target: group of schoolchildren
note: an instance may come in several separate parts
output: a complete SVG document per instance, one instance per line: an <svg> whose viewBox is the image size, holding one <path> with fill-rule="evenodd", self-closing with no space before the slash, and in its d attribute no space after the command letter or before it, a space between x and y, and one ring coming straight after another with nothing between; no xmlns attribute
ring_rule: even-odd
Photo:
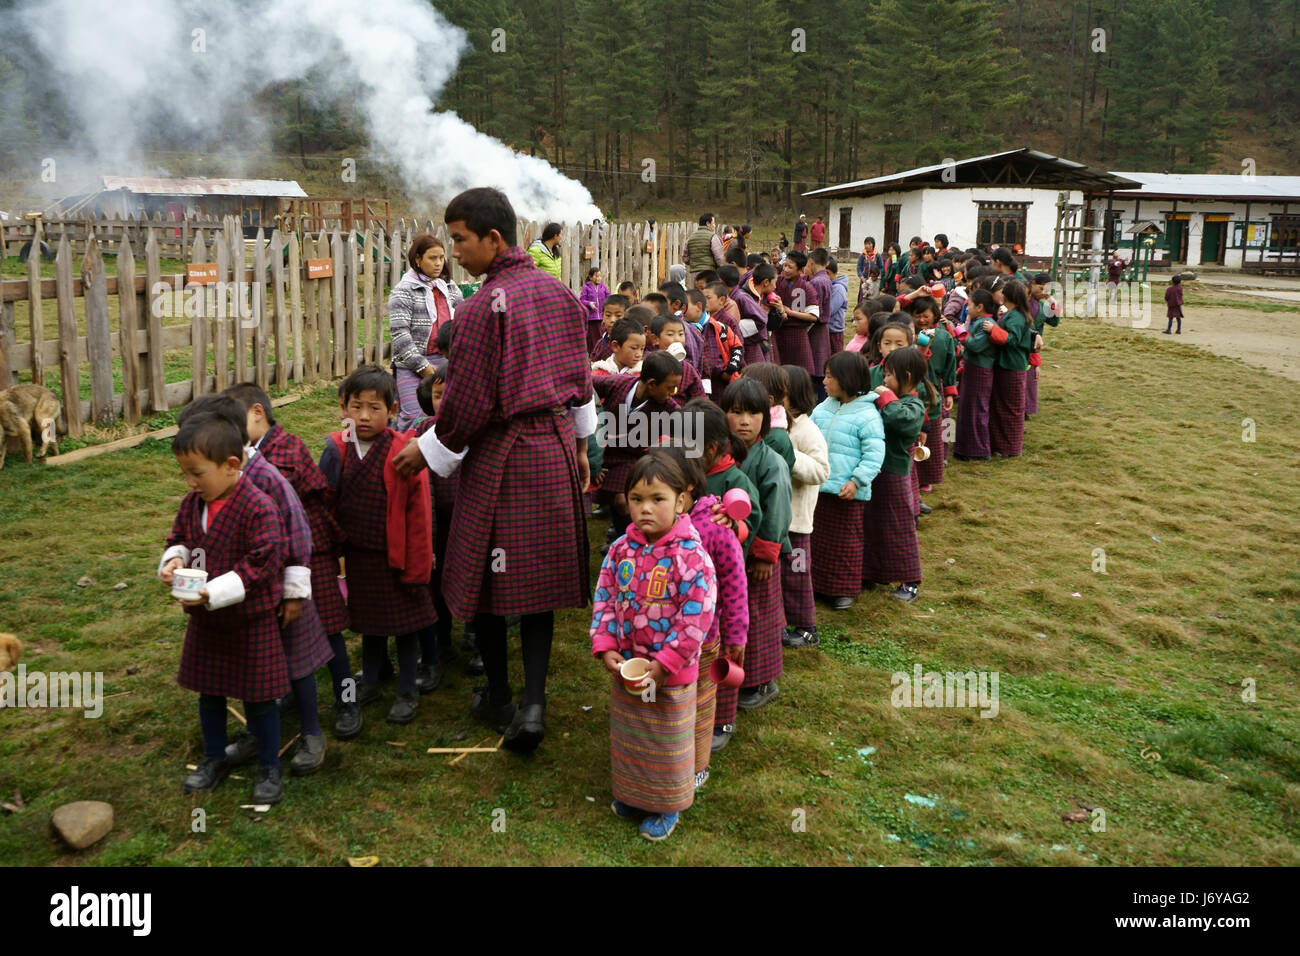
<svg viewBox="0 0 1300 956"><path fill-rule="evenodd" d="M611 294L594 268L581 293L594 392L608 422L628 423L640 413L669 423L653 442L611 425L589 438L590 498L610 526L593 600L592 653L611 673L610 726L615 814L640 821L640 835L664 840L708 778L711 755L729 744L739 711L761 708L777 697L784 649L817 645L816 594L837 610L849 608L861 589L895 585L894 599L914 602L922 579L917 532L925 494L943 479L947 422L956 403L956 457L967 460L1019 455L1026 415L1036 411L1038 354L1043 326L1060 322L1044 276L1025 277L1008 250L956 252L915 241L907 264L873 263L886 292L864 283L846 343L847 283L824 249L746 254L742 239L725 250L728 262L642 296L631 282ZM329 436L317 466L302 440L277 423L267 394L249 382L194 401L183 411L172 449L189 485L158 569L166 584L182 566L207 572L206 586L185 608L188 620L178 682L198 693L204 758L183 784L187 793L210 791L240 763L258 761L254 804L282 799L280 711L297 708L302 730L290 772L312 774L325 760L314 675L327 665L335 697L335 737L353 738L362 730L361 706L382 698L380 682L393 676L387 641L395 637L397 694L387 720L409 724L455 648L437 577L456 496L456 477L399 474L392 457L436 421L455 319L437 300L419 334L437 367L418 370L415 392L421 413L411 430L400 431L405 383L373 364L354 371L338 388L345 429ZM619 676L632 657L650 662L636 696ZM243 701L244 734L227 740L228 697ZM343 630L362 633L362 671L351 673Z"/></svg>
<svg viewBox="0 0 1300 956"><path fill-rule="evenodd" d="M852 313L852 338L844 342L847 286L825 249L750 255L730 249L725 264L690 276L693 289L671 280L641 299L630 282L616 293L585 287L594 387L610 422L620 410L668 417L669 425L640 448L612 434L592 444L595 510L611 520L592 624L593 651L614 674L632 656L654 662L644 685L681 692L653 711L614 683L611 699L611 758L616 815L641 820L642 836L666 838L709 775L710 756L729 744L739 711L761 708L778 696L784 649L817 645L816 597L840 611L853 605L860 590L888 586L899 602L915 602L922 578L917 529L928 508L920 497L942 481L955 408L956 455L964 460L1019 456L1026 416L1037 411L1037 375L1043 326L1061 320L1045 274L1026 275L1008 249L959 251L937 247L915 238L905 262L881 256L864 273L863 291ZM722 656L743 672L738 686L717 685L714 663ZM722 500L738 488L750 499L749 514L739 519Z"/></svg>

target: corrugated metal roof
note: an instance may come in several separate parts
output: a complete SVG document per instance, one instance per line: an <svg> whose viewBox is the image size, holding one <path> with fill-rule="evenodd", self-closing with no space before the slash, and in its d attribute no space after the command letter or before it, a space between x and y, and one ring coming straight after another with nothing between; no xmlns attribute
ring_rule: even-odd
<svg viewBox="0 0 1300 956"><path fill-rule="evenodd" d="M1300 200L1300 176L1269 176L1255 175L1247 178L1240 174L1178 174L1135 172L1116 172L1115 175L1141 183L1141 189L1116 190L1116 195L1140 198L1144 196L1159 196L1213 199L1231 199L1259 201L1283 201Z"/></svg>
<svg viewBox="0 0 1300 956"><path fill-rule="evenodd" d="M881 186L931 176L948 168L957 168L1009 157L1024 157L1065 170L1079 172L1084 179L1114 184L1116 188L1131 185L1125 181L1127 174L1112 173L1091 169L1083 164L1026 147L966 159L920 167L893 174L823 188L803 193L804 198L822 195L845 195L861 190L867 193L882 191Z"/></svg>
<svg viewBox="0 0 1300 956"><path fill-rule="evenodd" d="M126 190L133 193L149 195L183 195L248 196L306 198L307 194L295 181L240 179L214 179L190 177L184 178L101 176L102 190Z"/></svg>

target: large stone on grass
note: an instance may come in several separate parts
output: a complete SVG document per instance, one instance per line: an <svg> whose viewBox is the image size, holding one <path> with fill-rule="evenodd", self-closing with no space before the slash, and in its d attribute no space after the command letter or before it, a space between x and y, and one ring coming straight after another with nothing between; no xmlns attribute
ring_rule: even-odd
<svg viewBox="0 0 1300 956"><path fill-rule="evenodd" d="M61 806L54 811L51 821L56 832L74 850L84 849L99 841L111 831L114 823L114 811L111 804L99 801L79 801Z"/></svg>

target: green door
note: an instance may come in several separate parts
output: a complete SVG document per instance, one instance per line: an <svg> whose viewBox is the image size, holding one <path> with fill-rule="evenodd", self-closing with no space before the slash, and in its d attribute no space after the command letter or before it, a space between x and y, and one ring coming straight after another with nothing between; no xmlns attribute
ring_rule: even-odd
<svg viewBox="0 0 1300 956"><path fill-rule="evenodd" d="M1220 262L1220 245L1226 223L1214 221L1205 221L1203 229L1200 260L1202 264L1211 264Z"/></svg>
<svg viewBox="0 0 1300 956"><path fill-rule="evenodd" d="M1188 222L1184 220L1168 220L1167 226L1168 257L1170 262L1185 262L1184 243Z"/></svg>

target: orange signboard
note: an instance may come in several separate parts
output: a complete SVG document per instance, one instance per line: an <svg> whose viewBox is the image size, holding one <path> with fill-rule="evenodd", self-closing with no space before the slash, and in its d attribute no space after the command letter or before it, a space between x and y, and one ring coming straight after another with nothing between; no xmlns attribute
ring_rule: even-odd
<svg viewBox="0 0 1300 956"><path fill-rule="evenodd" d="M187 280L190 285L203 285L214 284L218 282L218 267L216 263L192 263L187 265Z"/></svg>
<svg viewBox="0 0 1300 956"><path fill-rule="evenodd" d="M332 259L325 258L323 259L307 259L307 277L310 279L319 279L333 276Z"/></svg>

